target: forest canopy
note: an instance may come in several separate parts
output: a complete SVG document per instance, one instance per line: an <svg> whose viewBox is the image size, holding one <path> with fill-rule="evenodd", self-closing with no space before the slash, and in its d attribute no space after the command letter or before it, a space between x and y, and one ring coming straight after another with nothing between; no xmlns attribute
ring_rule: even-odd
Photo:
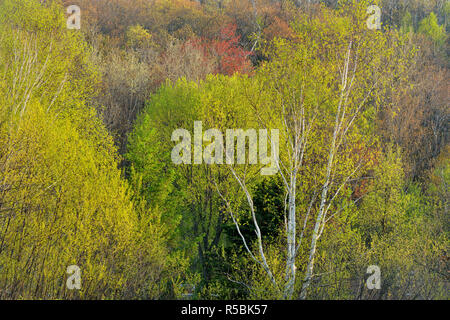
<svg viewBox="0 0 450 320"><path fill-rule="evenodd" d="M323 1L265 0L0 0L0 299L448 299L449 271L449 107L449 1L440 0L329 0ZM373 4L380 9L379 25L371 29L369 21ZM71 287L73 269L81 271L81 283ZM371 284L373 269L380 271L381 283Z"/></svg>

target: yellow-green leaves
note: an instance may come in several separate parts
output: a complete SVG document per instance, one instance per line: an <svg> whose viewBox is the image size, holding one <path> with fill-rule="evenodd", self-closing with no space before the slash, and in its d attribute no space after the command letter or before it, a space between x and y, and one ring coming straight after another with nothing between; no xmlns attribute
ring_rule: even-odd
<svg viewBox="0 0 450 320"><path fill-rule="evenodd" d="M0 3L0 171L0 286L0 298L35 298L46 299L69 298L107 298L122 297L155 298L160 296L161 289L148 282L159 277L167 265L164 234L160 232L158 211L151 212L136 199L132 202L127 184L118 168L118 158L112 139L88 102L96 85L96 74L89 62L89 50L79 34L66 30L63 17L63 8L53 2L46 6L36 1L23 0L7 1ZM66 268L72 264L81 269L81 290L71 290L66 285ZM150 266L142 272L142 265ZM148 232L155 236L150 238Z"/></svg>

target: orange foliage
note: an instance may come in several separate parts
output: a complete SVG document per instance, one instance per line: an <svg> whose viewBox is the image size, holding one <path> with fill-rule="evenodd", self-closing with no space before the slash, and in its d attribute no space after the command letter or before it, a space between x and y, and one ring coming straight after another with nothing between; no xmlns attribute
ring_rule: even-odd
<svg viewBox="0 0 450 320"><path fill-rule="evenodd" d="M250 60L248 59L252 52L243 49L239 44L240 36L236 35L237 26L234 24L227 24L220 32L219 39L207 40L205 39L201 40L203 48L207 53L210 56L217 62L217 66L214 72L227 75L231 75L237 72L242 73L252 73L252 66Z"/></svg>

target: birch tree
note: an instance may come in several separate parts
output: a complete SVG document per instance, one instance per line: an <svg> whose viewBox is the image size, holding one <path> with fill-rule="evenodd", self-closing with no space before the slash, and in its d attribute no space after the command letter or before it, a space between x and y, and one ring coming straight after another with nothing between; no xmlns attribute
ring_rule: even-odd
<svg viewBox="0 0 450 320"><path fill-rule="evenodd" d="M277 281L265 253L264 236L260 231L248 182L248 171L234 166L228 166L245 196L251 214L255 231L255 239L246 239L241 235L244 247L252 259L262 267L271 283L285 299L292 299L297 292L299 299L306 299L308 290L314 277L314 263L320 238L327 228L327 224L344 209L337 200L344 196L351 187L350 183L358 180L371 161L368 155L374 142L370 135L374 127L374 112L373 105L386 79L391 76L389 72L395 62L389 61L393 49L388 49L386 43L389 36L376 32L369 32L365 27L364 5L349 8L344 8L336 13L324 10L321 17L299 21L293 25L296 32L296 40L277 39L269 45L266 54L272 59L260 68L258 75L254 79L244 82L244 93L248 106L252 110L260 128L280 129L280 156L275 160L284 185L285 251L280 254L285 260L285 272L282 282ZM239 233L239 225L228 199L223 199ZM252 240L256 243L256 253L249 244ZM296 265L297 261L304 261L300 270ZM297 271L302 273L301 281L297 281Z"/></svg>

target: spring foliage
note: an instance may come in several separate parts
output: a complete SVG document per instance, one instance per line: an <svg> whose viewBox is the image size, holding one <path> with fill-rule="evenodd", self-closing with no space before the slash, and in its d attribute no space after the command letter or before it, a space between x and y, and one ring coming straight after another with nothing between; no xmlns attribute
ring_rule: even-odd
<svg viewBox="0 0 450 320"><path fill-rule="evenodd" d="M256 1L82 0L82 30L67 30L64 1L0 0L0 299L152 299L179 298L195 287L192 298L251 299L448 299L448 197L449 167L447 91L448 65L446 33L448 6L442 9L439 1L415 1L408 7L389 0L377 1L384 13L382 30L368 30L366 25L368 1ZM261 164L208 164L174 164L171 158L173 130L183 128L194 137L194 121L202 121L204 131L213 128L225 133L227 129L280 129L280 167L276 176L261 176ZM368 265L381 267L382 290L368 290L366 283ZM81 290L69 290L66 284L70 264L81 269ZM246 152L255 146L244 143Z"/></svg>

